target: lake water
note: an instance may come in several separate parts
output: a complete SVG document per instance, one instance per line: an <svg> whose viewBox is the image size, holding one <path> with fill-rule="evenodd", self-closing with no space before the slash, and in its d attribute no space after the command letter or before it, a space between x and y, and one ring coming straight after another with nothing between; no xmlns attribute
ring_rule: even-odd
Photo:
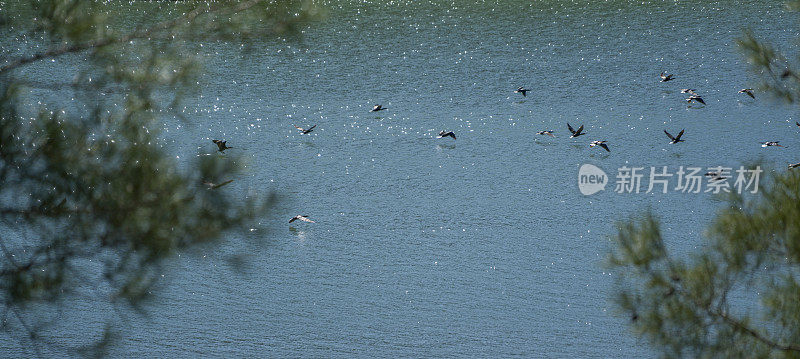
<svg viewBox="0 0 800 359"><path fill-rule="evenodd" d="M685 256L703 246L702 232L718 207L709 194L614 193L614 177L621 166L658 166L732 166L759 159L780 169L799 160L800 135L795 111L756 92L756 101L736 92L756 84L734 42L744 27L794 53L797 15L784 12L780 1L610 1L428 1L345 1L328 4L328 19L305 30L301 42L264 43L242 56L238 44L211 43L200 97L188 99L185 112L191 124L174 121L165 126L166 144L182 158L192 158L199 149L214 152L210 138L224 139L249 161L245 172L222 190L246 194L279 191L286 199L261 223L273 230L230 239L228 245L177 258L165 268L164 283L146 317L132 316L123 322L121 339L111 351L113 357L593 357L655 357L657 353L630 333L628 316L614 306L615 279L602 264L611 248L614 223L652 207L662 220L670 249ZM579 166L591 162L611 176L607 189L590 197L581 194L576 183ZM219 262L226 252L251 251L246 275L237 274ZM694 88L706 99L706 107L687 107L680 88ZM69 320L93 329L91 301L74 304L83 314ZM568 139L567 123L585 126L586 136ZM684 143L669 145L663 129L675 134L685 128ZM9 354L30 355L14 341L3 344ZM296 214L309 215L316 223L285 223ZM612 152L587 146L591 140L607 140ZM292 125L318 125L310 135L301 135ZM780 141L788 148L761 148L759 141ZM435 138L440 130L454 130L458 140ZM658 82L661 70L676 74L674 82ZM531 89L526 98L512 91L521 85ZM555 138L535 134L541 130L555 130ZM269 245L253 247L247 243L266 239ZM378 102L389 110L368 112ZM69 338L74 330L54 335Z"/></svg>

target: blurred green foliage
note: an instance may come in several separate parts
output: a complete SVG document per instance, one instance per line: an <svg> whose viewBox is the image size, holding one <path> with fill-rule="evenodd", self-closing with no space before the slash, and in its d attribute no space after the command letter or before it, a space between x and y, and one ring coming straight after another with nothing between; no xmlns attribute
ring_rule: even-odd
<svg viewBox="0 0 800 359"><path fill-rule="evenodd" d="M307 23L323 15L311 1L170 1L136 2L136 13L117 3L85 0L34 0L6 5L0 24L0 33L8 36L0 53L0 252L0 297L5 308L2 323L8 334L37 342L41 326L34 323L36 310L47 304L56 305L87 280L90 286L105 288L109 295L98 295L95 300L129 304L137 308L148 297L161 274L161 263L174 255L208 243L222 244L220 238L233 232L247 232L266 216L276 198L268 193L258 197L232 193L228 187L210 190L202 181L218 183L233 177L240 169L235 154L200 156L189 164L181 163L160 145L159 129L164 116L178 116L182 98L196 90L203 60L196 49L201 40L234 41L242 46L268 38L296 36ZM60 72L74 71L73 82L63 84L38 81L38 91L65 86L74 90L88 107L75 106L65 99L44 100L31 96L32 75L48 73L58 66ZM107 332L96 342L97 348L83 348L75 353L100 355L112 336ZM67 58L81 65L71 68L52 59ZM21 327L26 334L13 333Z"/></svg>
<svg viewBox="0 0 800 359"><path fill-rule="evenodd" d="M800 171L785 169L770 172L755 195L730 195L706 233L709 242L698 247L698 252L684 258L668 253L659 221L651 210L641 217L620 223L608 264L618 273L620 289L617 301L621 309L629 314L632 328L637 335L645 338L666 357L715 358L800 358L800 223ZM737 42L754 71L761 75L761 89L788 103L796 103L800 98L800 77L791 60L748 30ZM792 1L788 9L800 9L800 2Z"/></svg>

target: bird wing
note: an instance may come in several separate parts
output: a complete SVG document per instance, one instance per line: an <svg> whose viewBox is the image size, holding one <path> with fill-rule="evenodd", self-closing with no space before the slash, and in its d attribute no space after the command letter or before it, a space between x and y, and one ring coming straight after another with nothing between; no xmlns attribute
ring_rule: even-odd
<svg viewBox="0 0 800 359"><path fill-rule="evenodd" d="M452 132L450 132L449 135L450 136L455 140L456 139L456 135Z"/></svg>
<svg viewBox="0 0 800 359"><path fill-rule="evenodd" d="M314 129L317 125L316 124L312 126L306 131L310 131Z"/></svg>
<svg viewBox="0 0 800 359"><path fill-rule="evenodd" d="M552 137L555 137L553 133L550 131L544 133Z"/></svg>
<svg viewBox="0 0 800 359"><path fill-rule="evenodd" d="M675 139L670 133L665 130L664 131L664 132L673 142Z"/></svg>
<svg viewBox="0 0 800 359"><path fill-rule="evenodd" d="M576 132L575 135L577 135L581 134L582 130L583 132L584 126L585 125L581 125Z"/></svg>
<svg viewBox="0 0 800 359"><path fill-rule="evenodd" d="M302 221L311 223L315 223L314 221L307 218L307 216L300 216L298 219Z"/></svg>
<svg viewBox="0 0 800 359"><path fill-rule="evenodd" d="M610 150L608 146L604 143L600 143L599 146L600 146L606 150L606 151L610 152Z"/></svg>
<svg viewBox="0 0 800 359"><path fill-rule="evenodd" d="M678 140L680 140L682 136L684 133L684 129L682 129L675 139Z"/></svg>
<svg viewBox="0 0 800 359"><path fill-rule="evenodd" d="M746 94L752 98L755 99L755 98L754 94L750 91L745 91Z"/></svg>
<svg viewBox="0 0 800 359"><path fill-rule="evenodd" d="M569 123L567 123L569 131L574 135L575 133L575 131Z"/></svg>
<svg viewBox="0 0 800 359"><path fill-rule="evenodd" d="M289 223L291 223L298 219L298 216L296 216L292 218L289 220Z"/></svg>
<svg viewBox="0 0 800 359"><path fill-rule="evenodd" d="M703 99L699 97L696 97L695 100L699 102L704 105L705 105L705 103Z"/></svg>
<svg viewBox="0 0 800 359"><path fill-rule="evenodd" d="M228 184L234 181L232 180L234 179L229 179L231 180L228 180L218 184L211 184L210 188L212 189L216 189L223 186Z"/></svg>
<svg viewBox="0 0 800 359"><path fill-rule="evenodd" d="M297 129L301 131L303 131L305 130L301 127L297 126L293 124L293 126Z"/></svg>

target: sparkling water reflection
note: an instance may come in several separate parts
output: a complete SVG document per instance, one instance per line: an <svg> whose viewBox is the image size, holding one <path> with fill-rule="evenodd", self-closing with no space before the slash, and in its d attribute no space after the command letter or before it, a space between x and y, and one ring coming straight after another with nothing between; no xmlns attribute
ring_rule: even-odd
<svg viewBox="0 0 800 359"><path fill-rule="evenodd" d="M664 220L671 248L686 254L699 247L702 230L716 208L707 194L617 194L607 191L584 197L575 185L579 165L590 162L613 175L620 166L733 166L760 158L779 167L799 161L794 151L759 147L759 141L780 140L790 148L800 145L793 112L760 96L753 100L736 92L755 83L734 44L744 25L781 46L794 48L794 15L784 13L779 2L735 1L685 2L607 1L349 2L329 3L329 20L305 30L301 43L265 43L240 56L238 44L206 43L208 66L199 97L189 100L183 113L190 123L171 120L165 126L166 145L182 159L193 157L199 147L216 156L210 138L224 139L247 159L247 171L223 190L251 193L276 190L288 196L275 218L263 219L277 230L252 235L268 237L271 245L249 258L254 262L247 276L237 276L217 264L222 253L238 249L253 238L235 238L230 248L175 260L150 317L133 319L114 355L127 356L395 357L399 356L532 357L653 357L655 353L631 336L625 315L614 311L614 280L601 265L609 247L614 221L653 206ZM697 88L708 106L687 107L681 88ZM671 146L662 131L686 129L685 142ZM586 135L570 140L566 123L585 126ZM317 223L285 223L298 212L312 217ZM593 140L609 140L610 153L587 146ZM674 81L659 83L660 71L677 74ZM440 130L453 130L459 139L436 138ZM317 126L311 134L303 135L292 126ZM556 138L536 135L537 131L553 129ZM514 92L521 85L531 90L524 97ZM373 105L381 103L387 110L370 113Z"/></svg>

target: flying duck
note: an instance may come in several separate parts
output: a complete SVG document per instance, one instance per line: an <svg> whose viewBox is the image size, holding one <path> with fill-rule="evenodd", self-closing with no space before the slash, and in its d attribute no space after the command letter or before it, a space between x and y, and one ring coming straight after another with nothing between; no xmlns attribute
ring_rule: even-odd
<svg viewBox="0 0 800 359"><path fill-rule="evenodd" d="M671 134L665 130L664 131L665 134L669 137L671 141L668 143L673 144L675 144L679 142L685 142L681 138L684 132L683 128L678 135L674 137Z"/></svg>
<svg viewBox="0 0 800 359"><path fill-rule="evenodd" d="M313 129L317 126L315 125L314 125L307 129L302 128L295 125L292 125L296 128L303 134L307 134L313 131Z"/></svg>
<svg viewBox="0 0 800 359"><path fill-rule="evenodd" d="M314 221L309 219L308 216L304 215L297 215L295 216L289 220L289 223L291 223L297 220L301 220L302 221L311 223L315 223Z"/></svg>
<svg viewBox="0 0 800 359"><path fill-rule="evenodd" d="M753 93L753 89L751 88L746 88L738 91L738 93L743 93L749 96L754 99L755 99L755 97Z"/></svg>
<svg viewBox="0 0 800 359"><path fill-rule="evenodd" d="M376 104L372 109L370 112L375 112L387 109L387 108L382 107L382 105L378 104Z"/></svg>
<svg viewBox="0 0 800 359"><path fill-rule="evenodd" d="M453 138L454 140L456 139L456 135L451 131L445 131L443 130L439 132L438 138L448 137L448 136Z"/></svg>
<svg viewBox="0 0 800 359"><path fill-rule="evenodd" d="M666 72L663 72L660 74L661 82L666 82L674 79L674 75L672 74L666 74Z"/></svg>
<svg viewBox="0 0 800 359"><path fill-rule="evenodd" d="M530 90L523 87L518 87L518 89L513 92L516 93L521 93L524 97L526 96L526 92Z"/></svg>
<svg viewBox="0 0 800 359"><path fill-rule="evenodd" d="M694 101L698 102L704 105L706 105L706 104L703 99L703 98L695 94L690 96L686 99L687 103L692 103L690 102Z"/></svg>
<svg viewBox="0 0 800 359"><path fill-rule="evenodd" d="M215 184L209 181L203 181L203 184L209 189L216 189L223 186L228 184L232 182L233 180L234 179L229 179L231 180L228 180L218 184Z"/></svg>
<svg viewBox="0 0 800 359"><path fill-rule="evenodd" d="M606 142L608 141L593 141L590 143L590 147L600 146L608 152L610 152L610 150L607 145Z"/></svg>
<svg viewBox="0 0 800 359"><path fill-rule="evenodd" d="M548 130L546 131L538 131L537 134L540 135L548 135L552 137L555 137L553 133L553 130Z"/></svg>
<svg viewBox="0 0 800 359"><path fill-rule="evenodd" d="M570 138L574 138L585 134L586 133L582 133L584 126L582 125L579 127L577 131L573 129L569 123L568 124L568 129L572 134L570 137Z"/></svg>
<svg viewBox="0 0 800 359"><path fill-rule="evenodd" d="M224 152L224 150L233 148L234 147L229 147L226 145L226 141L218 140L212 140L212 142L218 146L218 151L220 152Z"/></svg>
<svg viewBox="0 0 800 359"><path fill-rule="evenodd" d="M779 141L768 141L763 143L762 142L762 147L768 147L773 146L782 147L786 147L779 144Z"/></svg>
<svg viewBox="0 0 800 359"><path fill-rule="evenodd" d="M790 169L797 168L795 167L800 167L800 163L797 163L793 164L789 164L788 167Z"/></svg>

